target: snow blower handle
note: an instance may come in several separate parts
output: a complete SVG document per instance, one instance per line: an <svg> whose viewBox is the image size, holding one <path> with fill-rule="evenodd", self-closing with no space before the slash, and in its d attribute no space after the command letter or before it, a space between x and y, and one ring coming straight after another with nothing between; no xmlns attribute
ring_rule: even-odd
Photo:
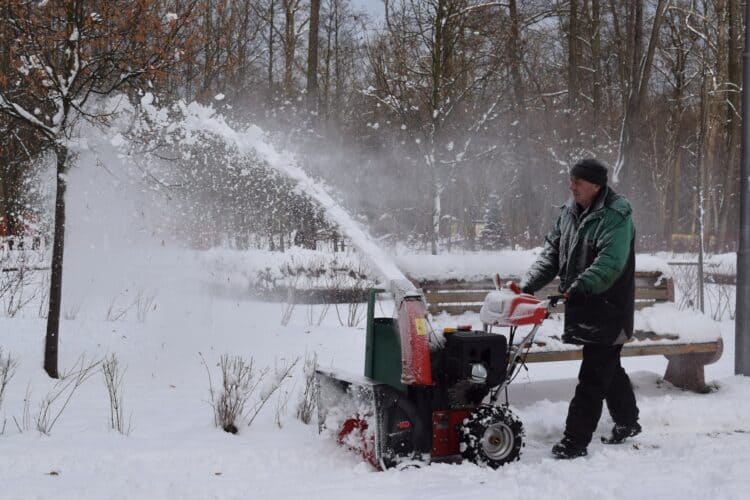
<svg viewBox="0 0 750 500"><path fill-rule="evenodd" d="M502 287L502 282L499 273L496 273L493 278L493 282L496 290L500 290Z"/></svg>
<svg viewBox="0 0 750 500"><path fill-rule="evenodd" d="M520 295L522 292L519 286L515 281L510 280L505 283L505 288L509 289L517 295ZM499 291L503 288L502 280L499 274L500 273L496 273L493 278L493 282L495 286L495 289Z"/></svg>
<svg viewBox="0 0 750 500"><path fill-rule="evenodd" d="M546 297L549 302L548 309L551 310L555 308L561 300L563 301L567 300L567 294L561 294L557 295L553 295Z"/></svg>

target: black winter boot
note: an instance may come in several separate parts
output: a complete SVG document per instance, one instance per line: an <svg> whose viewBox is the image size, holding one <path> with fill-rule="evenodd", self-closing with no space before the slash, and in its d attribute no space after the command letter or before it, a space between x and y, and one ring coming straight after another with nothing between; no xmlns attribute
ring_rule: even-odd
<svg viewBox="0 0 750 500"><path fill-rule="evenodd" d="M565 437L558 443L553 446L551 451L554 456L559 459L571 459L586 456L587 454L587 450L585 446L579 446L572 442L569 438Z"/></svg>
<svg viewBox="0 0 750 500"><path fill-rule="evenodd" d="M637 422L629 425L625 424L615 424L609 437L602 436L601 439L602 443L607 444L621 444L626 438L638 435L643 430Z"/></svg>

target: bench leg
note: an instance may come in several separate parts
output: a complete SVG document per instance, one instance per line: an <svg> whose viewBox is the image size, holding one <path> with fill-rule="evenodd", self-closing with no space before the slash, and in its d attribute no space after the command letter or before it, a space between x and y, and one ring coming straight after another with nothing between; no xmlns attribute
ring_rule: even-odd
<svg viewBox="0 0 750 500"><path fill-rule="evenodd" d="M720 358L723 350L723 343L719 342L718 348L716 352L703 353L690 353L670 355L664 355L668 360L668 365L664 377L665 380L680 388L700 393L708 393L710 389L705 382L704 366L715 362Z"/></svg>

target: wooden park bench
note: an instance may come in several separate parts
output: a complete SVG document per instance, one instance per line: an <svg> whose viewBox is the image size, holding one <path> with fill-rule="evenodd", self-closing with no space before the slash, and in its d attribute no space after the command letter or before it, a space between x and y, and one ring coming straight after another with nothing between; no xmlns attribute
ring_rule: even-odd
<svg viewBox="0 0 750 500"><path fill-rule="evenodd" d="M622 356L664 355L668 361L664 379L679 388L703 393L709 390L705 382L704 366L716 362L722 354L723 343L716 323L702 316L696 316L698 329L706 330L697 335L681 335L679 331L659 334L639 327L663 312L667 314L697 314L692 312L678 312L673 308L674 298L674 287L672 279L664 276L659 272L636 272L636 330L633 337L623 348ZM471 312L478 313L487 293L495 288L491 279L470 282L455 280L429 281L412 280L424 291L430 313L435 316L444 312L453 316ZM526 363L576 360L581 358L581 348L560 343L559 335L553 334L549 336L537 335L534 346L529 347ZM538 298L558 294L556 281L537 293Z"/></svg>

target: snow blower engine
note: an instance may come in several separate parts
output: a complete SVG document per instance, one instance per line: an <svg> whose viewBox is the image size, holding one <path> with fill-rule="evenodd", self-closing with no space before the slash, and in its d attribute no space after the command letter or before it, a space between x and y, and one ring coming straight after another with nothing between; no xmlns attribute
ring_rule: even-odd
<svg viewBox="0 0 750 500"><path fill-rule="evenodd" d="M463 459L494 468L518 459L521 453L524 433L522 423L510 410L505 389L523 365L524 356L538 328L561 297L551 297L544 301L520 292L515 284L502 288L496 277L496 290L487 295L480 316L485 330L476 332L469 327L446 329L442 335L432 331L427 320L426 307L420 291L414 295L396 296L398 315L396 319L375 317L376 297L385 290L372 289L368 296L366 349L364 376L334 371L317 370L319 430L330 434L342 445L356 451L378 469L416 465L437 461L458 462ZM531 331L518 341L515 329L527 325L532 326ZM508 335L491 332L493 326L508 328ZM498 396L505 391L505 404L497 404Z"/></svg>

